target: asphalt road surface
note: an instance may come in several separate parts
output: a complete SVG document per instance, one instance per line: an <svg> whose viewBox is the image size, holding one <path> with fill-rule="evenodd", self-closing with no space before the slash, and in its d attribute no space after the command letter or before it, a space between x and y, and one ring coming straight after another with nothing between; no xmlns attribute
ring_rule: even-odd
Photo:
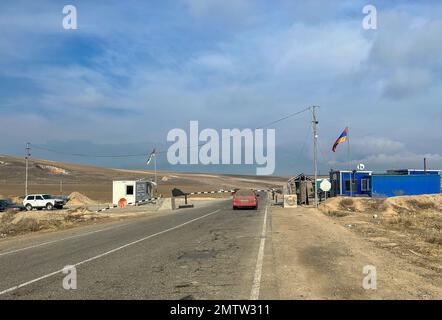
<svg viewBox="0 0 442 320"><path fill-rule="evenodd" d="M0 299L255 299L269 296L267 292L271 291L272 281L262 276L267 224L266 193L261 193L258 210L232 210L231 200L218 201L204 207L178 210L151 217L145 217L109 223L105 223L28 237L24 240L9 241L0 245ZM63 281L73 276L72 268L65 274L62 269L70 265L76 267L77 289L63 289Z"/></svg>

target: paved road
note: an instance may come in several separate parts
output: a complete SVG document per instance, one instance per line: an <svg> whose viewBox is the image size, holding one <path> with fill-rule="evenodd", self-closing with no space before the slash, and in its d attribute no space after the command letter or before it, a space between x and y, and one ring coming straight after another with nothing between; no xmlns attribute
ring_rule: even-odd
<svg viewBox="0 0 442 320"><path fill-rule="evenodd" d="M205 207L179 210L152 217L147 217L85 227L59 232L34 236L25 241L11 241L0 244L0 299L241 299L258 298L264 289L260 287L264 277L260 273L265 250L263 232L266 217L266 194L260 196L259 210L231 210L231 200L215 202ZM66 265L75 265L77 273L77 290L63 290L63 279L66 275L61 272Z"/></svg>

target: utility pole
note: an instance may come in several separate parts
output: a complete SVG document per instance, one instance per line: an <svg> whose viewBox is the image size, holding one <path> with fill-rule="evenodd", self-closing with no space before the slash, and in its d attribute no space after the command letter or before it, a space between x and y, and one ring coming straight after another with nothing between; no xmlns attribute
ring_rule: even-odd
<svg viewBox="0 0 442 320"><path fill-rule="evenodd" d="M26 169L25 174L25 196L29 195L28 194L28 162L30 155L31 157L30 150L30 142L26 143L25 160L25 165Z"/></svg>
<svg viewBox="0 0 442 320"><path fill-rule="evenodd" d="M315 207L318 207L318 200L317 179L318 172L317 157L317 138L318 140L317 128L318 122L316 116L316 108L320 108L317 106L313 106L311 107L312 115L312 119L313 139L313 152L314 172L314 187L315 203Z"/></svg>
<svg viewBox="0 0 442 320"><path fill-rule="evenodd" d="M154 168L155 176L154 174L155 184L155 196L159 195L158 194L157 176L157 171L156 158L156 154L154 154Z"/></svg>

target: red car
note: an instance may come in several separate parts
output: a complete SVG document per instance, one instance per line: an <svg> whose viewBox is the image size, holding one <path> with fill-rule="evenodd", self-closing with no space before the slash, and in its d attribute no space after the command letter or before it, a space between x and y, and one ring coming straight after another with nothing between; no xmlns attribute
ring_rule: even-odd
<svg viewBox="0 0 442 320"><path fill-rule="evenodd" d="M234 195L233 196L233 209L235 210L239 208L252 208L256 210L258 207L258 203L257 196L253 190L247 189L241 189L237 191L236 191Z"/></svg>

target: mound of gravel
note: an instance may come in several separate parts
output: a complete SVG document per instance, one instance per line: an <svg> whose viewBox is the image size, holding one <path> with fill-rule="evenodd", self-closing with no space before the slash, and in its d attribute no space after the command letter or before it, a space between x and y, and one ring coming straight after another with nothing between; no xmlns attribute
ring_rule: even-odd
<svg viewBox="0 0 442 320"><path fill-rule="evenodd" d="M89 198L83 194L78 192L72 192L69 196L69 200L67 204L70 205L93 205L97 203L97 202Z"/></svg>
<svg viewBox="0 0 442 320"><path fill-rule="evenodd" d="M442 194L437 194L435 195L403 196L387 198L373 198L351 197L333 197L322 203L318 208L324 213L332 215L339 215L355 213L378 213L392 216L403 213L436 212L442 213Z"/></svg>

